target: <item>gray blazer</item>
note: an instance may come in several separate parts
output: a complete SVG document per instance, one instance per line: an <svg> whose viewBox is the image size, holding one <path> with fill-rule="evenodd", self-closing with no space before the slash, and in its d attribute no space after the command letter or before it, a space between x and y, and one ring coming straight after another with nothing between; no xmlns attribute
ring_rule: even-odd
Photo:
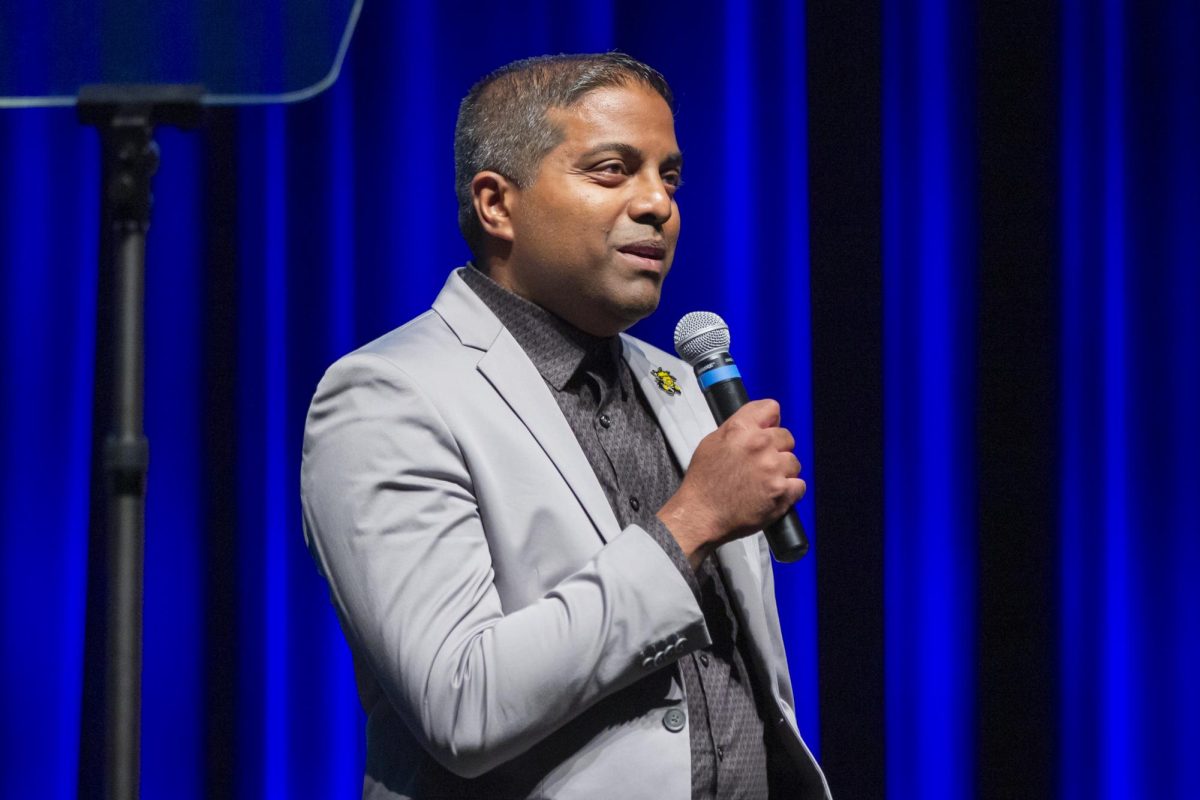
<svg viewBox="0 0 1200 800"><path fill-rule="evenodd" d="M336 362L319 383L307 420L303 449L302 500L307 543L324 575L355 658L359 689L368 717L365 798L486 797L685 800L690 797L689 731L667 729L664 714L687 706L675 659L711 642L698 603L671 561L649 535L634 525L622 531L580 446L537 370L507 330L455 272L450 275L432 310ZM719 548L717 556L750 646L752 666L769 699L767 712L804 781L796 797L829 798L824 778L797 730L766 541L761 533ZM685 363L632 337L622 336L624 358L637 376L677 460L685 467L698 440L715 425ZM665 368L682 383L682 394L668 396L650 373Z"/></svg>

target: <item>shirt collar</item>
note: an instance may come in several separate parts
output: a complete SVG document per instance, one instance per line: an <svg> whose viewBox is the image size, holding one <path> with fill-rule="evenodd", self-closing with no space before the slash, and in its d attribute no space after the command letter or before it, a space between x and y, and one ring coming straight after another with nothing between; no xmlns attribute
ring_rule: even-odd
<svg viewBox="0 0 1200 800"><path fill-rule="evenodd" d="M562 391L585 362L611 365L618 362L620 354L619 337L595 337L579 329L548 311L503 287L470 263L461 273L463 280L493 312L526 353L545 380L557 391ZM603 370L607 374L615 374L616 370Z"/></svg>

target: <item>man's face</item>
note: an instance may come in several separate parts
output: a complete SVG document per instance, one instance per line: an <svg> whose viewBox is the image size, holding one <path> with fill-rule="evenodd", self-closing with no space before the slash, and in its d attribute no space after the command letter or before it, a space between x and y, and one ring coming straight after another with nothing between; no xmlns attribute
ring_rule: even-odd
<svg viewBox="0 0 1200 800"><path fill-rule="evenodd" d="M680 183L682 160L675 137L671 110L655 91L636 83L626 87L607 87L590 92L569 109L550 109L549 116L564 132L564 140L545 156L531 185L515 192L510 207L513 239L507 267L496 277L509 288L593 335L613 336L651 313L657 306L663 281L671 266L681 221L674 195Z"/></svg>

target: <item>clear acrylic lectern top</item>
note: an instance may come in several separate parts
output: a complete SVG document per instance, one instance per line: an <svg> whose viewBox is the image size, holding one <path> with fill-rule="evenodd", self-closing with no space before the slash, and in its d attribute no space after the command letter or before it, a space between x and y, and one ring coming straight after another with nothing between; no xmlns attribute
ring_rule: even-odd
<svg viewBox="0 0 1200 800"><path fill-rule="evenodd" d="M320 93L337 79L363 0L181 0L0 0L0 107L74 106L81 86L99 84L190 84L203 86L202 105L227 105L298 102Z"/></svg>

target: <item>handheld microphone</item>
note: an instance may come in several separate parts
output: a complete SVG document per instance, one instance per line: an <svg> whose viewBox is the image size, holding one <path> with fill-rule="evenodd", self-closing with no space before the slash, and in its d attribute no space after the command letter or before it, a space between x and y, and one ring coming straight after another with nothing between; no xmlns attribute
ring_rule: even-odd
<svg viewBox="0 0 1200 800"><path fill-rule="evenodd" d="M718 425L723 423L749 400L738 369L729 352L730 336L728 327L722 318L715 313L698 311L686 314L677 324L674 335L675 348L680 357L692 366L709 407ZM805 531L793 506L779 519L764 528L774 559L786 563L796 561L807 553L809 545Z"/></svg>

